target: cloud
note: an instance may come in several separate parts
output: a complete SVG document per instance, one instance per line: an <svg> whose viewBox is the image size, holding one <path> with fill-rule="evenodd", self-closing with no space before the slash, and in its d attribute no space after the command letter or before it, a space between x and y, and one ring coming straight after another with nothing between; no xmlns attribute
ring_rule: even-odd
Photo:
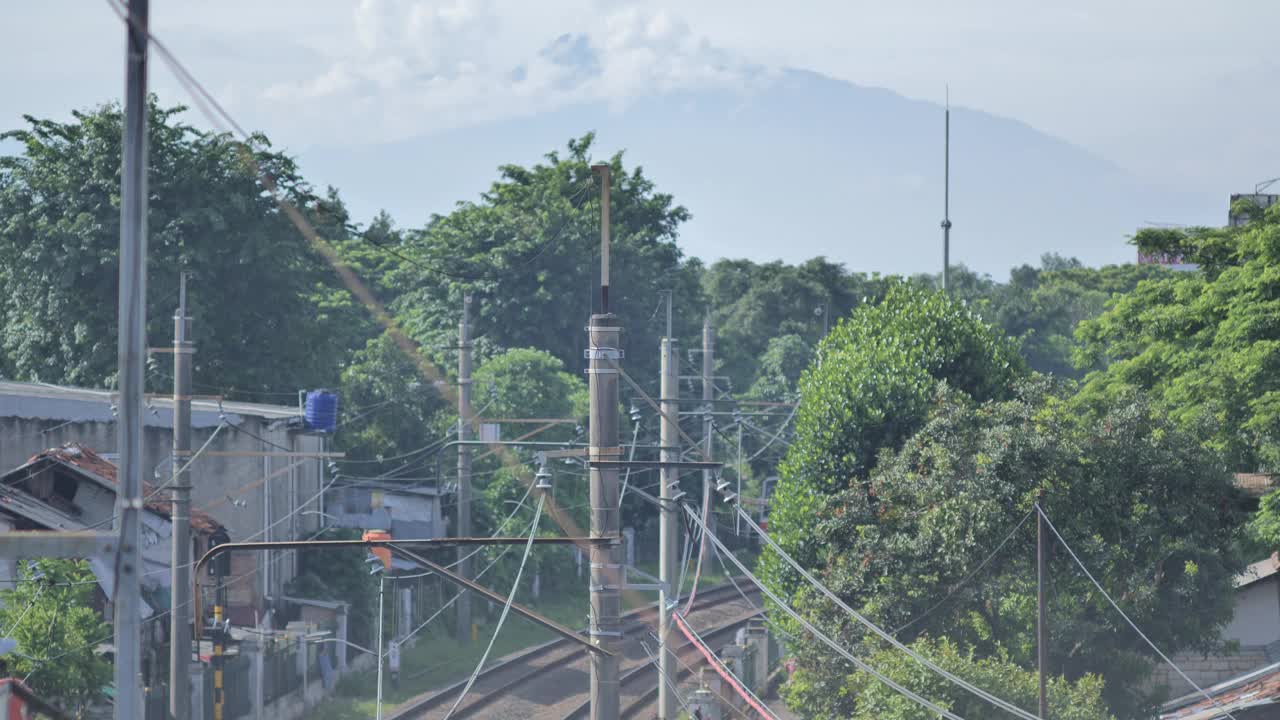
<svg viewBox="0 0 1280 720"><path fill-rule="evenodd" d="M497 0L364 0L353 10L349 50L314 75L270 85L262 93L263 102L280 112L307 111L313 132L329 135L360 127L361 133L387 141L447 128L530 115L575 104L604 102L617 109L642 96L677 91L741 87L763 71L713 46L672 13L629 4L587 7L583 13L561 12L564 21L540 22Z"/></svg>

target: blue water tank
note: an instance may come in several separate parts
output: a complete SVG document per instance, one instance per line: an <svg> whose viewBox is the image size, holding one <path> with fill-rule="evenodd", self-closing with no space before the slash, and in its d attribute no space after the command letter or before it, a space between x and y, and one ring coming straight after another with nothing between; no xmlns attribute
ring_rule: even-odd
<svg viewBox="0 0 1280 720"><path fill-rule="evenodd" d="M305 398L304 417L305 424L308 429L319 432L330 433L334 432L337 426L338 406L338 396L333 392L326 389L308 391Z"/></svg>

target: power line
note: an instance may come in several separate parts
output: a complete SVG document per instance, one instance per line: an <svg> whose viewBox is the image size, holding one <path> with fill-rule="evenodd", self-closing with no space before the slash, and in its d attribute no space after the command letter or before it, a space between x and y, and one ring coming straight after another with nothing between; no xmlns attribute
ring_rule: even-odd
<svg viewBox="0 0 1280 720"><path fill-rule="evenodd" d="M1216 707L1227 717L1235 720L1234 716L1216 699L1197 684L1163 652L1162 652L1120 607L1091 573L1054 525L1038 502L1034 509L1044 521L1085 575L1109 603L1120 615L1126 622L1161 659L1178 673L1180 677Z"/></svg>
<svg viewBox="0 0 1280 720"><path fill-rule="evenodd" d="M758 534L781 559L798 572L815 588L869 630L922 665L975 696L997 707L1026 720L1043 720L1037 716L959 677L902 643L844 602L798 563L758 526L748 513L737 507L738 512L750 528Z"/></svg>
<svg viewBox="0 0 1280 720"><path fill-rule="evenodd" d="M945 596L914 619L892 631L892 635L896 636L909 627L924 619L944 604L986 566L992 560L1000 553L1004 546L1008 543L1035 512L1034 508L1019 521L999 544L977 567L951 588Z"/></svg>
<svg viewBox="0 0 1280 720"><path fill-rule="evenodd" d="M535 513L521 563L518 569L497 624L486 648L462 691L445 717L446 720L452 716L471 688L478 677L492 650L498 636L505 622L517 591L531 551L545 500L545 496L540 496L536 506Z"/></svg>
<svg viewBox="0 0 1280 720"><path fill-rule="evenodd" d="M749 571L735 556L729 553L729 558L738 569L786 614L806 628L812 634L833 650L860 669L870 674L890 688L935 714L954 720L965 720L959 716L917 694L893 680L851 653L833 640L797 612ZM696 523L701 524L701 520L690 506L682 505L687 515ZM712 542L727 553L728 550L714 534L708 533L711 537ZM702 532L707 533L704 526Z"/></svg>

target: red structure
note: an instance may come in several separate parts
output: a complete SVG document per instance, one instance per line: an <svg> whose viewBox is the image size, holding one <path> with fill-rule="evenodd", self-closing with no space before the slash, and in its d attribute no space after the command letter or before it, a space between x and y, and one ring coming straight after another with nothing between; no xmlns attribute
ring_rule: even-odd
<svg viewBox="0 0 1280 720"><path fill-rule="evenodd" d="M49 704L40 699L24 684L16 678L0 679L0 720L68 720L68 716Z"/></svg>

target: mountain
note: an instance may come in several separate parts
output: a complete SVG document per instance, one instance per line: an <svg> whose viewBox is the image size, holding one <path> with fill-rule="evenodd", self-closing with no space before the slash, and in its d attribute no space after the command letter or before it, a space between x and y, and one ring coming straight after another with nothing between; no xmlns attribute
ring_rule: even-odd
<svg viewBox="0 0 1280 720"><path fill-rule="evenodd" d="M415 226L488 188L500 163L530 163L590 129L596 131L599 158L620 149L694 214L680 238L687 253L711 261L725 256L796 262L821 254L861 271L898 272L937 271L941 263L943 107L801 70L785 70L761 78L746 89L685 91L647 97L620 108L597 104L568 107L527 117L444 131L384 145L315 146L298 153L305 173L315 181L338 186L358 219L386 208L400 225ZM1134 251L1125 238L1147 222L1222 224L1227 199L1156 187L1091 153L1017 121L958 106L951 113L952 260L1003 279L1012 265L1035 261L1046 251L1077 256L1090 265L1133 261Z"/></svg>

